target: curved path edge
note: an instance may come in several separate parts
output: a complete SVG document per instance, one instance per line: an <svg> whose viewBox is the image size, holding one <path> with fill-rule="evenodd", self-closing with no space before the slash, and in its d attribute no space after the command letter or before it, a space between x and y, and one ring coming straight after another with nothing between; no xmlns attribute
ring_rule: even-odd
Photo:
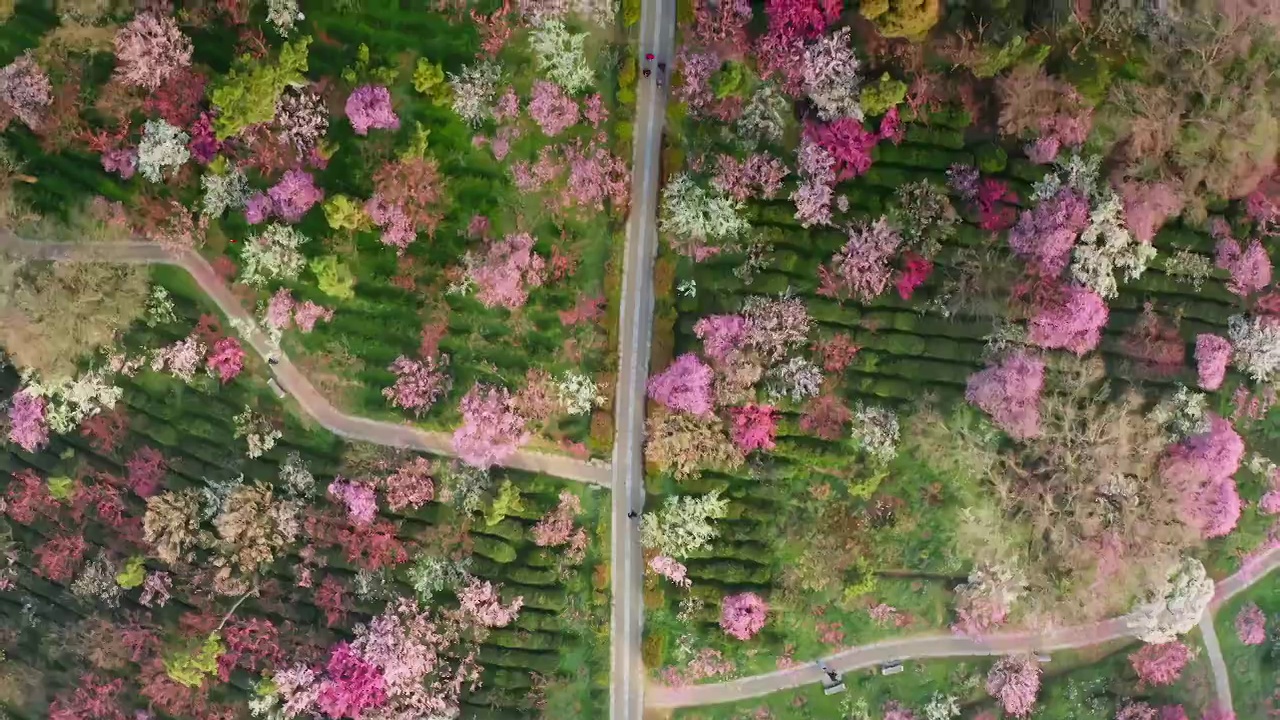
<svg viewBox="0 0 1280 720"><path fill-rule="evenodd" d="M6 233L0 233L0 251L33 260L173 265L185 269L226 316L243 322L253 330L241 335L264 360L274 353L279 362L267 365L283 391L293 396L303 411L331 432L347 439L426 452L444 456L454 456L451 434L424 430L408 425L344 414L327 401L283 352L275 350L251 313L245 310L207 260L190 248L172 248L149 242L135 241L86 244L63 242L25 240ZM499 465L508 468L550 475L565 479L606 487L610 487L611 471L608 462L588 461L521 449Z"/></svg>
<svg viewBox="0 0 1280 720"><path fill-rule="evenodd" d="M898 640L889 640L846 649L824 658L830 666L840 672L849 672L894 661L1000 655L1074 649L1132 637L1124 617L1086 625L1062 628L1042 633L1024 632L997 633L976 639L951 634L922 636ZM758 675L719 683L676 688L651 685L647 693L648 706L658 708L681 708L746 700L824 680L824 674L814 662ZM1280 547L1269 551L1250 561L1238 572L1216 584L1214 597L1200 622L1214 675L1216 695L1221 706L1231 707L1231 694L1225 666L1212 625L1214 612L1232 598L1280 566Z"/></svg>

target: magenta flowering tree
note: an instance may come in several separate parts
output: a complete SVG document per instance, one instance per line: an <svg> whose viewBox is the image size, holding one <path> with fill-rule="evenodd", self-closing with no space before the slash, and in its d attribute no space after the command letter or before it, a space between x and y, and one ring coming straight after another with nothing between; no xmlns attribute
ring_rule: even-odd
<svg viewBox="0 0 1280 720"><path fill-rule="evenodd" d="M1026 717L1030 714L1040 687L1041 677L1040 667L1031 656L1006 656L995 663L987 675L986 688L989 694L998 700L1006 714L1013 717Z"/></svg>
<svg viewBox="0 0 1280 720"><path fill-rule="evenodd" d="M692 353L684 353L663 371L648 379L647 390L648 397L674 411L691 413L695 415L706 416L712 412L713 404L712 386L714 377L712 369Z"/></svg>
<svg viewBox="0 0 1280 720"><path fill-rule="evenodd" d="M810 138L830 154L835 161L834 169L837 180L842 181L857 177L867 172L872 164L871 151L881 138L878 134L870 132L860 121L850 117L842 117L830 123L811 122L806 125L804 132L806 137Z"/></svg>
<svg viewBox="0 0 1280 720"><path fill-rule="evenodd" d="M1166 643L1145 645L1137 651L1129 655L1130 663L1142 683L1154 686L1165 686L1174 684L1192 657L1192 650L1180 640Z"/></svg>
<svg viewBox="0 0 1280 720"><path fill-rule="evenodd" d="M528 233L509 234L502 240L489 243L483 260L472 270L471 277L478 289L477 298L487 307L505 307L512 310L522 307L528 300L528 288L542 286L546 275L546 264L544 259L533 250L534 238Z"/></svg>
<svg viewBox="0 0 1280 720"><path fill-rule="evenodd" d="M470 582L457 593L461 612L473 622L482 627L491 628L505 627L515 621L523 604L523 596L517 596L507 605L503 604L499 595L498 587L487 581L471 578Z"/></svg>
<svg viewBox="0 0 1280 720"><path fill-rule="evenodd" d="M1199 386L1203 389L1210 391L1218 390L1224 381L1227 367L1232 351L1232 345L1227 339L1211 334L1200 334L1196 336L1195 351Z"/></svg>
<svg viewBox="0 0 1280 720"><path fill-rule="evenodd" d="M580 118L579 106L559 85L539 79L534 81L528 108L529 115L546 136L555 137L577 124Z"/></svg>
<svg viewBox="0 0 1280 720"><path fill-rule="evenodd" d="M910 300L916 290L926 281L933 271L933 264L930 260L911 251L906 251L903 256L903 268L898 274L894 282L895 287L901 299Z"/></svg>
<svg viewBox="0 0 1280 720"><path fill-rule="evenodd" d="M360 718L365 711L381 707L387 702L386 678L378 668L355 651L349 643L341 642L333 649L325 667L325 676L317 688L316 703L319 710L330 718Z"/></svg>
<svg viewBox="0 0 1280 720"><path fill-rule="evenodd" d="M36 129L42 123L45 112L52 102L52 85L47 74L34 60L29 53L25 53L0 70L0 108L18 119L31 129ZM0 119L0 129L7 123L7 118Z"/></svg>
<svg viewBox="0 0 1280 720"><path fill-rule="evenodd" d="M1083 355L1096 347L1101 339L1101 333L1109 318L1109 310L1103 298L1088 287L1073 284L1065 287L1055 297L1039 306L1029 322L1028 339L1032 344L1049 349L1065 349L1077 355Z"/></svg>
<svg viewBox="0 0 1280 720"><path fill-rule="evenodd" d="M44 398L20 390L11 399L8 411L10 425L8 439L23 448L26 452L33 453L45 445L49 440L46 416L47 405Z"/></svg>
<svg viewBox="0 0 1280 720"><path fill-rule="evenodd" d="M1246 248L1241 249L1239 242L1229 236L1223 236L1217 241L1215 256L1216 266L1231 274L1227 286L1232 293L1245 297L1260 291L1270 283L1272 275L1272 265L1265 247L1256 239L1250 241Z"/></svg>
<svg viewBox="0 0 1280 720"><path fill-rule="evenodd" d="M767 0L765 4L769 32L783 37L805 39L813 39L823 34L829 26L838 20L843 10L843 0Z"/></svg>
<svg viewBox="0 0 1280 720"><path fill-rule="evenodd" d="M461 401L460 406L463 422L453 435L453 445L459 459L471 466L486 469L507 459L522 445L528 441L529 435L526 429L526 420L515 411L511 394L505 389L476 383Z"/></svg>
<svg viewBox="0 0 1280 720"><path fill-rule="evenodd" d="M427 411L448 392L452 385L452 380L446 371L449 361L448 355L441 354L438 358L428 357L423 360L414 360L402 355L395 360L388 369L396 375L396 382L390 387L384 389L382 394L393 406L412 411L416 417Z"/></svg>
<svg viewBox="0 0 1280 720"><path fill-rule="evenodd" d="M1239 641L1245 645L1262 645L1266 640L1266 618L1263 612L1255 602L1249 602L1242 607L1235 619L1235 627Z"/></svg>
<svg viewBox="0 0 1280 720"><path fill-rule="evenodd" d="M224 337L217 340L213 345L206 358L206 367L210 374L218 378L221 383L225 384L238 376L243 369L246 354L237 339L230 337Z"/></svg>
<svg viewBox="0 0 1280 720"><path fill-rule="evenodd" d="M1040 414L1039 405L1044 383L1044 362L1018 350L1001 362L971 376L967 384L965 399L991 416L993 421L1014 439L1021 440L1037 437L1040 433Z"/></svg>
<svg viewBox="0 0 1280 720"><path fill-rule="evenodd" d="M742 348L747 338L747 320L740 315L711 315L700 318L693 327L693 332L703 343L703 353L715 361L723 361Z"/></svg>
<svg viewBox="0 0 1280 720"><path fill-rule="evenodd" d="M902 241L901 235L890 225L884 216L872 224L852 226L849 231L849 239L840 251L834 255L828 265L819 268L819 294L830 297L845 298L852 297L862 302L870 302L887 290L893 271L892 262Z"/></svg>
<svg viewBox="0 0 1280 720"><path fill-rule="evenodd" d="M768 607L765 601L754 593L746 592L728 596L722 600L720 625L727 634L739 640L749 640L762 629L767 619Z"/></svg>
<svg viewBox="0 0 1280 720"><path fill-rule="evenodd" d="M371 129L397 130L400 126L400 121L393 109L389 90L385 86L375 85L365 85L355 89L348 97L345 104L345 112L356 134L363 136Z"/></svg>
<svg viewBox="0 0 1280 720"><path fill-rule="evenodd" d="M346 507L349 519L355 526L367 526L371 524L377 515L377 499L374 489L363 484L342 479L338 477L328 486L328 494Z"/></svg>
<svg viewBox="0 0 1280 720"><path fill-rule="evenodd" d="M1036 265L1044 276L1055 277L1060 275L1069 263L1071 252L1081 232L1089 225L1089 202L1081 194L1070 188L1063 188L1054 195L1031 209L1022 212L1017 223L1009 232L1009 243L1015 254Z"/></svg>
<svg viewBox="0 0 1280 720"><path fill-rule="evenodd" d="M755 450L772 450L775 446L779 415L776 409L767 405L758 405L753 403L730 409L732 424L731 435L734 443L744 455Z"/></svg>
<svg viewBox="0 0 1280 720"><path fill-rule="evenodd" d="M1180 496L1180 516L1186 524L1196 529L1206 538L1220 537L1229 533L1238 522L1242 509L1234 478L1244 454L1244 443L1229 421L1215 414L1206 413L1209 430L1190 437L1169 449L1160 463L1160 479Z"/></svg>
<svg viewBox="0 0 1280 720"><path fill-rule="evenodd" d="M266 192L271 201L273 212L288 223L298 223L309 210L324 199L324 191L315 185L313 175L302 170L292 169L285 172L280 181Z"/></svg>
<svg viewBox="0 0 1280 720"><path fill-rule="evenodd" d="M172 16L146 11L137 14L132 20L117 32L114 41L117 65L116 76L126 84L154 91L181 69L190 66L193 49L191 41L183 34Z"/></svg>

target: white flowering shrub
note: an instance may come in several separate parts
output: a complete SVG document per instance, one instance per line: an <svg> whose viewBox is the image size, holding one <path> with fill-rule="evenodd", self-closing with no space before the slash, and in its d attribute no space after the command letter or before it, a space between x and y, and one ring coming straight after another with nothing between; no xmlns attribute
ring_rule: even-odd
<svg viewBox="0 0 1280 720"><path fill-rule="evenodd" d="M287 37L293 30L297 22L305 17L299 8L298 0L267 0L267 19L281 36Z"/></svg>
<svg viewBox="0 0 1280 720"><path fill-rule="evenodd" d="M687 174L682 173L666 185L663 191L660 230L680 237L697 241L727 240L745 234L751 227L741 213L745 205L712 188L700 186Z"/></svg>
<svg viewBox="0 0 1280 720"><path fill-rule="evenodd" d="M1194 558L1185 558L1171 570L1162 585L1151 590L1144 601L1138 603L1127 618L1127 622L1134 635L1144 642L1157 644L1171 641L1195 627L1214 595L1214 581L1208 577L1203 564Z"/></svg>
<svg viewBox="0 0 1280 720"><path fill-rule="evenodd" d="M655 549L662 555L677 559L688 557L692 553L709 547L711 541L719 535L713 521L725 517L729 501L720 497L717 489L707 494L699 496L669 496L660 510L643 514L641 521L641 541L644 548Z"/></svg>
<svg viewBox="0 0 1280 720"><path fill-rule="evenodd" d="M1155 246L1135 240L1124 224L1124 212L1120 197L1113 192L1107 192L1101 202L1094 206L1090 215L1090 224L1081 235L1072 253L1071 274L1080 283L1091 288L1104 298L1114 298L1118 293L1117 274L1123 273L1125 281L1135 280L1142 275L1156 254Z"/></svg>
<svg viewBox="0 0 1280 720"><path fill-rule="evenodd" d="M262 286L273 280L291 280L297 277L305 265L305 259L299 249L309 239L289 225L271 224L260 233L251 237L244 245L242 256L241 281L251 286Z"/></svg>
<svg viewBox="0 0 1280 720"><path fill-rule="evenodd" d="M33 374L28 371L23 373L23 392L46 400L45 420L50 430L58 434L70 433L86 419L111 409L123 396L123 390L109 382L104 371L100 369L86 372L75 378L43 383L36 381Z"/></svg>
<svg viewBox="0 0 1280 720"><path fill-rule="evenodd" d="M162 182L167 169L175 172L190 159L190 153L187 147L190 137L187 133L163 120L146 120L138 149L138 170L144 178L152 182Z"/></svg>
<svg viewBox="0 0 1280 720"><path fill-rule="evenodd" d="M309 470L305 461L297 451L290 451L286 457L285 461L280 467L279 475L282 482L291 495L298 498L308 498L313 494L315 487L315 478Z"/></svg>
<svg viewBox="0 0 1280 720"><path fill-rule="evenodd" d="M453 92L452 108L459 117L473 127L478 126L491 116L499 80L501 76L501 68L493 62L484 61L475 64L464 66L460 75L448 73L448 80Z"/></svg>
<svg viewBox="0 0 1280 720"><path fill-rule="evenodd" d="M802 357L792 357L785 363L769 369L765 376L767 393L774 402L785 397L795 403L800 403L811 397L815 397L820 393L823 380L822 370L811 361Z"/></svg>
<svg viewBox="0 0 1280 720"><path fill-rule="evenodd" d="M247 456L252 459L256 459L272 449L282 434L279 430L275 429L267 419L246 406L244 411L234 418L235 438L245 437L247 444Z"/></svg>
<svg viewBox="0 0 1280 720"><path fill-rule="evenodd" d="M952 720L960 716L961 710L958 698L952 695L945 695L939 692L935 692L930 700L923 708L923 714L924 720Z"/></svg>
<svg viewBox="0 0 1280 720"><path fill-rule="evenodd" d="M852 440L873 460L879 463L886 464L896 458L897 450L900 437L900 427L897 415L893 410L882 407L865 405L859 401L854 407L852 413Z"/></svg>
<svg viewBox="0 0 1280 720"><path fill-rule="evenodd" d="M1190 436L1206 432L1211 428L1207 418L1208 404L1205 394L1191 390L1187 386L1179 384L1175 393L1159 402L1152 410L1149 416L1163 427L1171 437L1171 442L1177 442Z"/></svg>
<svg viewBox="0 0 1280 720"><path fill-rule="evenodd" d="M559 400L561 404L570 415L579 415L587 413L604 402L605 398L599 395L595 382L587 375L574 371L565 371L556 380L556 387Z"/></svg>
<svg viewBox="0 0 1280 720"><path fill-rule="evenodd" d="M157 285L152 287L146 304L144 320L147 326L152 328L166 324L176 322L175 306L168 291L164 287Z"/></svg>
<svg viewBox="0 0 1280 720"><path fill-rule="evenodd" d="M586 33L570 33L562 20L555 19L547 21L532 31L530 37L530 47L538 69L550 80L572 95L590 87L594 82L594 75L587 61L585 50Z"/></svg>
<svg viewBox="0 0 1280 720"><path fill-rule="evenodd" d="M1280 365L1280 324L1261 317L1247 318L1238 314L1228 319L1228 336L1233 348L1232 362L1240 371L1245 373L1258 382L1268 382L1273 374Z"/></svg>
<svg viewBox="0 0 1280 720"><path fill-rule="evenodd" d="M220 174L210 172L201 177L203 196L201 211L203 215L212 218L221 217L227 210L238 210L243 208L250 192L247 180L243 172L237 168L233 168L224 173Z"/></svg>
<svg viewBox="0 0 1280 720"><path fill-rule="evenodd" d="M791 105L785 96L776 90L772 84L765 82L760 84L745 105L736 125L737 134L742 138L759 143L771 144L780 141L790 114Z"/></svg>

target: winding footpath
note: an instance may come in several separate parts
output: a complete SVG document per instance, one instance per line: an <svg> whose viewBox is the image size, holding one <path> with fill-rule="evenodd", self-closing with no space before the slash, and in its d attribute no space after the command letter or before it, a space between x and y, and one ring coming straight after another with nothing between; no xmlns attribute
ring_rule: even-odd
<svg viewBox="0 0 1280 720"><path fill-rule="evenodd" d="M1094 624L1064 628L1042 633L1020 632L994 634L977 639L948 634L892 640L850 648L825 658L826 662L839 672L849 672L895 661L1015 654L1075 649L1132 637L1123 617ZM721 683L674 688L650 687L648 702L650 707L665 708L689 707L739 701L822 681L825 675L814 662L785 669ZM1236 595L1280 566L1280 548L1260 556L1247 567L1217 584L1214 597L1200 622L1214 677L1215 691L1220 707L1232 707L1228 674L1212 625L1214 612Z"/></svg>
<svg viewBox="0 0 1280 720"><path fill-rule="evenodd" d="M144 241L86 244L22 240L6 233L0 235L0 252L35 260L173 265L185 269L227 317L236 319L253 329L243 337L264 360L274 353L279 362L267 365L283 391L293 396L303 411L328 430L347 439L416 450L446 456L454 456L451 434L427 431L405 424L374 420L342 413L323 397L284 353L273 348L251 313L244 308L206 260L194 250L168 248ZM501 464L505 467L549 475L585 483L608 487L612 478L609 464L525 450L520 450Z"/></svg>
<svg viewBox="0 0 1280 720"><path fill-rule="evenodd" d="M628 514L642 511L645 497L643 447L645 430L646 386L651 346L654 302L652 272L657 249L656 219L663 126L666 114L666 92L656 86L657 67L649 79L638 77L632 170L631 212L628 224L619 313L619 368L615 406L615 438L612 468L613 503L611 569L612 602L609 717L613 720L640 720L644 715L646 674L641 652L644 616L643 587L644 568L637 521ZM675 0L643 0L638 54L650 53L673 66Z"/></svg>

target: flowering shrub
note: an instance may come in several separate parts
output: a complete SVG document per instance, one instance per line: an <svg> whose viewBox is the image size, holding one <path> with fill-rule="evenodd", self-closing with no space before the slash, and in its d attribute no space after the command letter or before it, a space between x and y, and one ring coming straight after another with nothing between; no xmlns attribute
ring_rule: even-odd
<svg viewBox="0 0 1280 720"><path fill-rule="evenodd" d="M1050 349L1065 349L1079 356L1093 350L1101 340L1101 332L1109 317L1109 310L1102 297L1091 289L1080 285L1068 285L1047 302L1040 306L1030 320L1028 328L1028 340L1033 344Z"/></svg>
<svg viewBox="0 0 1280 720"><path fill-rule="evenodd" d="M330 322L334 315L334 310L317 304L312 301L308 300L295 306L293 318L300 332L306 334L313 331L316 322L321 321Z"/></svg>
<svg viewBox="0 0 1280 720"><path fill-rule="evenodd" d="M1256 603L1250 602L1242 607L1235 619L1235 627L1239 641L1245 645L1260 645L1266 642L1267 635L1266 630L1266 617Z"/></svg>
<svg viewBox="0 0 1280 720"><path fill-rule="evenodd" d="M252 458L260 457L274 447L277 441L281 436L281 432L273 427L266 418L254 412L247 405L245 410L233 419L235 430L235 438L245 437L247 445L247 457Z"/></svg>
<svg viewBox="0 0 1280 720"><path fill-rule="evenodd" d="M661 471L670 472L678 479L696 477L702 469L730 470L742 465L743 457L726 435L722 424L714 415L700 416L684 413L658 413L649 417L646 431L645 460L652 463Z"/></svg>
<svg viewBox="0 0 1280 720"><path fill-rule="evenodd" d="M1172 685L1177 681L1185 667L1192 657L1192 650L1181 641L1174 640L1169 642L1154 644L1147 644L1137 651L1129 655L1130 663L1142 683L1154 686Z"/></svg>
<svg viewBox="0 0 1280 720"><path fill-rule="evenodd" d="M453 445L459 459L475 468L486 469L505 460L530 438L525 428L526 422L513 408L511 395L507 390L477 383L462 399L459 407L464 422L453 434Z"/></svg>
<svg viewBox="0 0 1280 720"><path fill-rule="evenodd" d="M306 89L286 88L277 101L273 123L279 139L293 148L298 157L306 156L317 147L327 132L329 123L328 109L318 94Z"/></svg>
<svg viewBox="0 0 1280 720"><path fill-rule="evenodd" d="M508 604L504 606L498 593L498 588L489 582L472 578L469 584L459 590L458 597L462 613L478 625L489 628L505 627L515 621L523 604L523 598L518 596Z"/></svg>
<svg viewBox="0 0 1280 720"><path fill-rule="evenodd" d="M709 415L713 409L712 390L713 370L692 353L685 353L679 357L662 372L649 378L647 385L647 394L653 400L672 410L703 416Z"/></svg>
<svg viewBox="0 0 1280 720"><path fill-rule="evenodd" d="M471 272L471 278L478 288L477 297L486 307L505 307L512 310L522 307L528 299L528 288L541 286L545 280L546 264L544 259L533 251L534 238L528 233L509 234L502 240L489 243L484 258Z"/></svg>
<svg viewBox="0 0 1280 720"><path fill-rule="evenodd" d="M951 627L952 631L958 634L977 638L1003 625L1008 619L1014 603L1025 593L1025 584L1022 577L1008 565L978 565L971 571L966 583L957 587L955 605L956 620Z"/></svg>
<svg viewBox="0 0 1280 720"><path fill-rule="evenodd" d="M1030 656L1006 656L995 663L988 674L986 682L986 691L999 701L1005 713L1014 717L1026 717L1030 714L1040 686L1041 672L1039 665Z"/></svg>
<svg viewBox="0 0 1280 720"><path fill-rule="evenodd" d="M772 450L775 446L775 439L777 431L778 413L776 409L767 405L748 404L742 407L730 408L732 422L732 439L743 455L756 450Z"/></svg>
<svg viewBox="0 0 1280 720"><path fill-rule="evenodd" d="M641 519L641 543L644 548L655 550L661 555L677 559L684 558L709 546L711 541L719 535L713 521L726 517L729 501L720 497L719 490L699 496L668 496L659 511L646 512Z"/></svg>
<svg viewBox="0 0 1280 720"><path fill-rule="evenodd" d="M324 199L324 191L315 186L313 175L304 171L292 169L286 172L278 183L268 190L267 194L271 201L274 212L283 220L290 223L300 222L307 211Z"/></svg>
<svg viewBox="0 0 1280 720"><path fill-rule="evenodd" d="M852 417L852 413L839 398L831 394L826 394L811 400L805 407L800 419L799 424L802 431L824 440L832 441L842 438L846 432L846 426Z"/></svg>
<svg viewBox="0 0 1280 720"><path fill-rule="evenodd" d="M541 80L534 80L528 110L530 116L546 136L555 137L577 124L580 116L578 104L558 85Z"/></svg>
<svg viewBox="0 0 1280 720"><path fill-rule="evenodd" d="M853 430L851 440L873 461L883 464L890 462L896 457L900 433L900 428L897 414L889 408L865 405L859 401L854 407L852 413Z"/></svg>
<svg viewBox="0 0 1280 720"><path fill-rule="evenodd" d="M1016 352L1001 362L971 376L968 381L966 392L966 400L991 415L994 422L1014 439L1023 440L1038 436L1040 432L1040 418L1039 403L1044 381L1044 362L1021 352Z"/></svg>
<svg viewBox="0 0 1280 720"><path fill-rule="evenodd" d="M356 135L366 136L370 129L398 130L401 123L392 106L390 92L385 86L375 85L365 85L357 88L348 96L345 105L345 112Z"/></svg>
<svg viewBox="0 0 1280 720"><path fill-rule="evenodd" d="M50 581L60 583L68 583L81 565L88 544L80 535L63 535L44 542L35 549L35 556L37 561L36 574Z"/></svg>
<svg viewBox="0 0 1280 720"><path fill-rule="evenodd" d="M1224 338L1211 334L1200 334L1196 336L1195 351L1199 384L1201 388L1210 391L1220 388L1225 378L1226 368L1231 356L1232 348L1231 343Z"/></svg>
<svg viewBox="0 0 1280 720"><path fill-rule="evenodd" d="M225 337L216 341L205 360L207 370L224 384L238 376L243 369L246 354L237 339L229 337Z"/></svg>
<svg viewBox="0 0 1280 720"><path fill-rule="evenodd" d="M49 437L47 424L45 419L46 409L46 402L44 398L30 394L24 391L18 391L11 399L8 410L10 424L8 439L21 447L27 452L32 453L47 444Z"/></svg>
<svg viewBox="0 0 1280 720"><path fill-rule="evenodd" d="M818 293L825 296L842 298L853 297L864 303L873 300L886 290L892 273L891 262L902 242L901 235L891 227L884 216L872 224L850 227L848 240L841 250L832 257L829 266L819 267L819 284Z"/></svg>
<svg viewBox="0 0 1280 720"><path fill-rule="evenodd" d="M1018 222L1009 232L1009 243L1015 254L1034 263L1045 276L1058 276L1067 268L1075 241L1089 223L1089 209L1087 200L1079 193L1069 188L1065 188L1032 209L1021 212Z"/></svg>
<svg viewBox="0 0 1280 720"><path fill-rule="evenodd" d="M401 355L387 368L397 376L396 382L390 387L383 390L382 394L393 406L412 411L416 416L420 416L429 409L448 392L452 385L452 378L445 372L449 362L449 355L440 355L438 360L434 357L429 357L424 360L414 360Z"/></svg>
<svg viewBox="0 0 1280 720"><path fill-rule="evenodd" d="M1192 436L1168 450L1160 465L1161 480L1178 493L1181 499L1180 514L1185 523L1195 528L1206 538L1218 537L1228 534L1238 522L1241 512L1241 503L1233 476L1239 468L1244 452L1243 440L1226 419L1213 414L1208 414L1209 430Z"/></svg>
<svg viewBox="0 0 1280 720"><path fill-rule="evenodd" d="M193 49L191 41L183 34L172 16L149 11L139 13L127 24L118 31L114 39L117 77L127 84L155 91L168 79L180 70L190 66Z"/></svg>
<svg viewBox="0 0 1280 720"><path fill-rule="evenodd" d="M0 107L20 120L30 129L35 130L42 124L45 112L52 102L52 85L46 72L34 61L29 53L25 53L0 70ZM0 127L6 121L0 121Z"/></svg>
<svg viewBox="0 0 1280 720"><path fill-rule="evenodd" d="M721 613L720 626L730 636L740 640L748 640L762 629L767 619L768 607L764 600L754 593L747 592L725 597L721 604Z"/></svg>
<svg viewBox="0 0 1280 720"><path fill-rule="evenodd" d="M687 576L687 569L685 565L669 557L657 555L650 559L648 566L652 571L669 580L677 586L687 588L691 586L692 582Z"/></svg>

